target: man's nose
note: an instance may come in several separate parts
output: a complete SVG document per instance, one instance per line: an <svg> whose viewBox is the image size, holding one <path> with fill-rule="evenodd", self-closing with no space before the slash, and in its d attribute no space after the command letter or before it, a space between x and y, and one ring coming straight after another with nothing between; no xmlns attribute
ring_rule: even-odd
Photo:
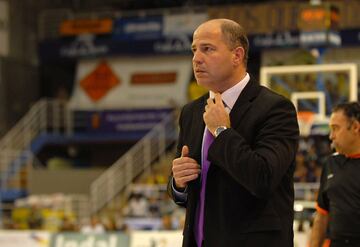
<svg viewBox="0 0 360 247"><path fill-rule="evenodd" d="M201 63L202 59L201 53L197 51L196 50L193 54L193 59L192 59L194 63Z"/></svg>

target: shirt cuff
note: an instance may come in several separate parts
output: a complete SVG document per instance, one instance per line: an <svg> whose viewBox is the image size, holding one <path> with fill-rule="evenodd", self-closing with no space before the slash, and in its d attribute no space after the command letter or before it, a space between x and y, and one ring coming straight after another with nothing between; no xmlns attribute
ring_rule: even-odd
<svg viewBox="0 0 360 247"><path fill-rule="evenodd" d="M174 178L172 178L172 189L175 201L179 203L185 203L187 200L187 186L183 192L181 192L177 190L176 189L174 183L175 185Z"/></svg>

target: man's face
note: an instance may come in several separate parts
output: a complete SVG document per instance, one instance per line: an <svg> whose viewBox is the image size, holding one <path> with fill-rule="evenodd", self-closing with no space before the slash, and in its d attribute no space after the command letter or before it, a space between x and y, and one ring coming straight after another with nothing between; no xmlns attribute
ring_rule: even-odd
<svg viewBox="0 0 360 247"><path fill-rule="evenodd" d="M356 143L359 137L358 129L355 128L354 123L344 115L343 111L339 110L331 114L330 121L330 138L334 147L339 154L349 155L353 154L353 151L356 147Z"/></svg>
<svg viewBox="0 0 360 247"><path fill-rule="evenodd" d="M193 66L194 74L198 84L206 88L215 92L223 92L233 83L235 70L234 58L235 54L226 44L221 31L219 23L209 22L204 24L203 24L194 32L192 45L193 57Z"/></svg>

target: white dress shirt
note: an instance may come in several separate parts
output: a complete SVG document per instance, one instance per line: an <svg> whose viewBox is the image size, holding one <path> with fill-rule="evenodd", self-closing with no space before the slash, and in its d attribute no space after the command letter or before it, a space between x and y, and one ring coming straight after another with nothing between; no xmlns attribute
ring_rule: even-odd
<svg viewBox="0 0 360 247"><path fill-rule="evenodd" d="M228 89L221 94L222 101L224 102L226 111L230 113L236 101L245 87L251 78L247 72L245 76L242 80L232 87ZM181 202L185 202L187 199L187 186L184 192L180 192L175 189L174 184L174 178L172 181L172 188L175 194L176 199ZM215 95L215 93L211 91L209 93L209 97L213 99L214 99ZM202 151L203 149L204 141L204 137L205 135L203 133ZM206 129L206 125L204 131L205 134Z"/></svg>

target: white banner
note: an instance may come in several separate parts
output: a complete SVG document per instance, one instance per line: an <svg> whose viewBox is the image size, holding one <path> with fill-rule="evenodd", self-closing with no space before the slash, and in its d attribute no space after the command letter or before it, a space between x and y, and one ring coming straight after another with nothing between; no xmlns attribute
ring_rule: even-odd
<svg viewBox="0 0 360 247"><path fill-rule="evenodd" d="M72 96L70 100L70 104L73 109L100 109L98 110L121 108L145 108L168 107L176 105L180 106L187 102L187 90L192 74L191 56L170 56L168 57L159 57L113 58L105 60L83 60L78 63L75 87Z"/></svg>
<svg viewBox="0 0 360 247"><path fill-rule="evenodd" d="M1 0L0 1L0 56L8 56L9 52L9 13L8 2Z"/></svg>
<svg viewBox="0 0 360 247"><path fill-rule="evenodd" d="M0 246L3 247L48 247L49 245L50 234L49 232L41 231L12 231L8 230L10 231L0 231Z"/></svg>
<svg viewBox="0 0 360 247"><path fill-rule="evenodd" d="M131 235L131 243L130 247L181 247L182 245L182 241L183 237L182 235L182 231L134 231Z"/></svg>
<svg viewBox="0 0 360 247"><path fill-rule="evenodd" d="M49 247L128 247L129 238L126 234L122 233L112 234L94 234L88 233L90 234L72 233L61 233L59 234L53 234L50 243Z"/></svg>
<svg viewBox="0 0 360 247"><path fill-rule="evenodd" d="M207 13L194 13L188 12L190 13L180 14L174 14L164 15L164 23L163 34L166 35L174 35L178 36L183 34L192 35L195 30L199 25L209 19Z"/></svg>

